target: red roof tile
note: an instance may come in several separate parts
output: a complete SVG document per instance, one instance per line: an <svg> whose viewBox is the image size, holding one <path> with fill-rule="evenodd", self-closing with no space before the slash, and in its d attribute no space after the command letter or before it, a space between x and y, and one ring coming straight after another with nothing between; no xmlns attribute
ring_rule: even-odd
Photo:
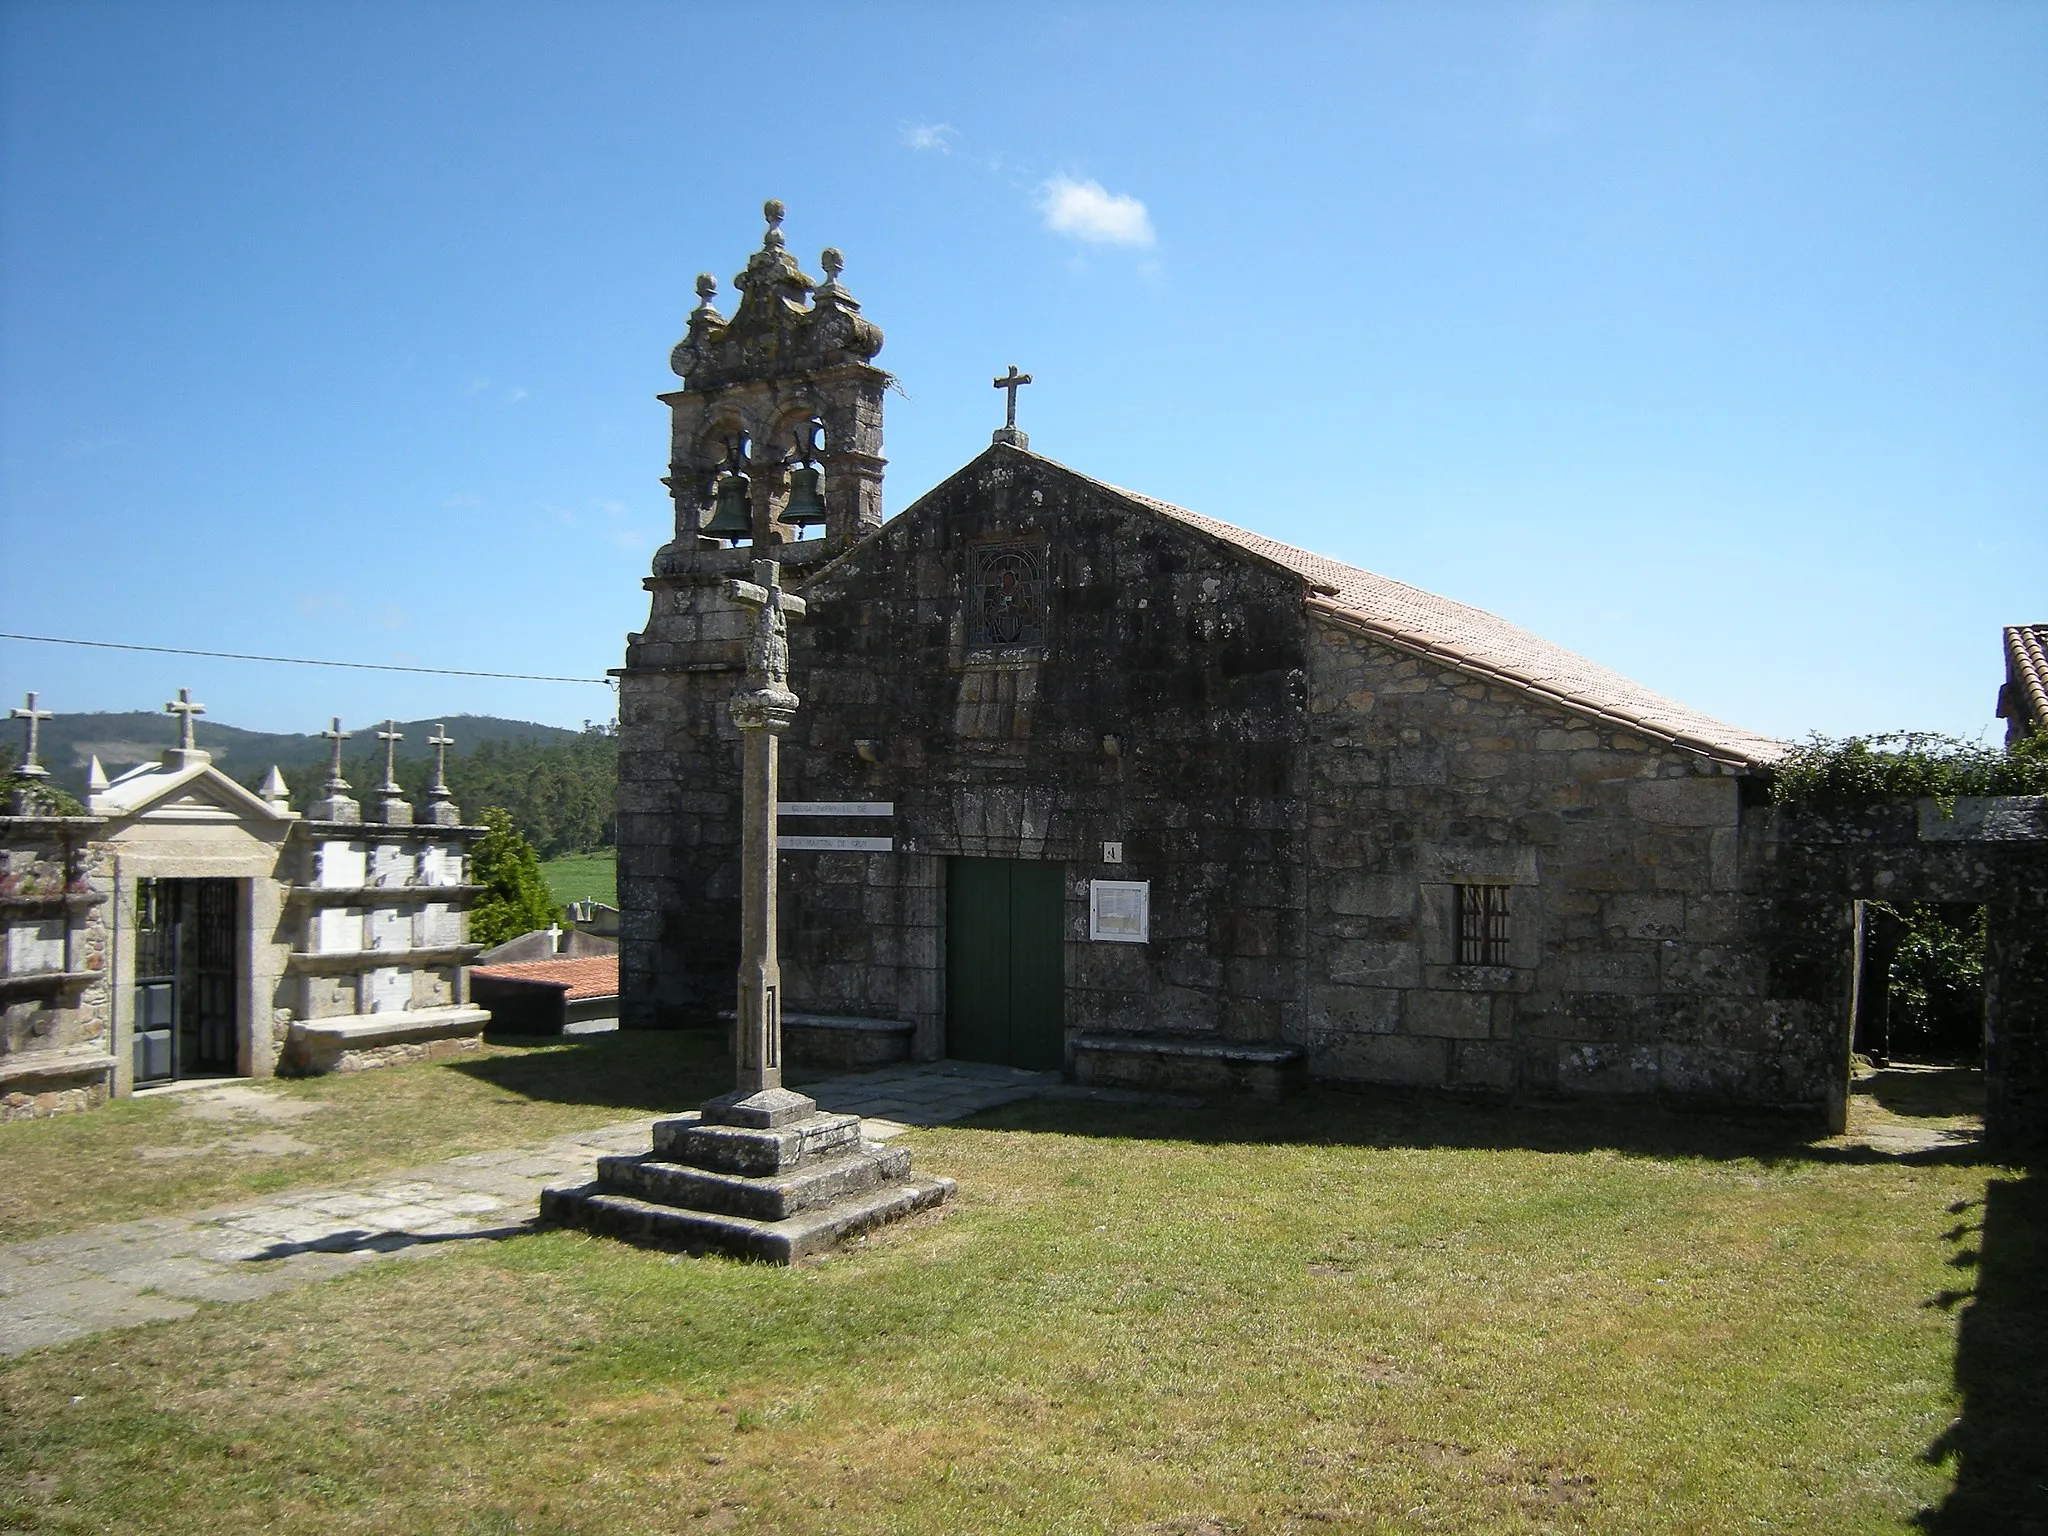
<svg viewBox="0 0 2048 1536"><path fill-rule="evenodd" d="M507 980L524 981L565 987L568 1000L616 996L618 992L618 956L609 955L567 958L472 968L471 975Z"/></svg>

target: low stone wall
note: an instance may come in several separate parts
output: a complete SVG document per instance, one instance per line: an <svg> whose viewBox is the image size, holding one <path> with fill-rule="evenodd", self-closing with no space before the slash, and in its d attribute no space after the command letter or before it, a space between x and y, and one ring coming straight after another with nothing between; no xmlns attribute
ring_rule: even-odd
<svg viewBox="0 0 2048 1536"><path fill-rule="evenodd" d="M96 1082L55 1087L38 1087L9 1090L0 1095L0 1123L22 1120L45 1118L97 1108L106 1103L109 1096L105 1078L103 1074Z"/></svg>

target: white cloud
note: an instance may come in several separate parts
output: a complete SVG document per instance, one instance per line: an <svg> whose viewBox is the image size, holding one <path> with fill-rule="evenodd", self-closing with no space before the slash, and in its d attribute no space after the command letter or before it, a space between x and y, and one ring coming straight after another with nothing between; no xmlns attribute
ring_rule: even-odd
<svg viewBox="0 0 2048 1536"><path fill-rule="evenodd" d="M950 125L941 123L930 124L904 124L901 130L901 137L907 147L920 152L934 151L944 154L951 154L951 139L958 136L958 131Z"/></svg>
<svg viewBox="0 0 2048 1536"><path fill-rule="evenodd" d="M1156 236L1144 203L1126 194L1109 194L1098 181L1076 181L1058 175L1041 186L1039 206L1050 230L1088 243L1145 246L1156 244Z"/></svg>

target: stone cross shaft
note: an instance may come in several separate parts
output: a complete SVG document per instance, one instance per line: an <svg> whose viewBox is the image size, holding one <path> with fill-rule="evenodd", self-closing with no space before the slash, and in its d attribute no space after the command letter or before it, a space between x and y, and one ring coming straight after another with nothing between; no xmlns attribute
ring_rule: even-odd
<svg viewBox="0 0 2048 1536"><path fill-rule="evenodd" d="M744 686L733 695L729 709L742 738L743 763L742 890L742 946L736 1018L736 1094L743 1096L781 1089L780 984L776 942L776 807L779 791L779 737L793 720L800 700L788 688L787 620L805 615L806 603L780 588L778 564L771 560L752 561L752 580L729 579L726 596L754 613Z"/></svg>
<svg viewBox="0 0 2048 1536"><path fill-rule="evenodd" d="M386 758L384 780L378 791L380 795L395 796L402 792L395 778L395 745L404 738L396 728L395 721L387 719L382 730L376 733L377 739L385 743Z"/></svg>
<svg viewBox="0 0 2048 1536"><path fill-rule="evenodd" d="M342 731L339 717L332 717L330 729L319 734L332 742L332 755L329 776L325 787L331 795L346 791L350 787L343 775L342 759L343 743L351 738L352 733Z"/></svg>
<svg viewBox="0 0 2048 1536"><path fill-rule="evenodd" d="M21 777L38 778L47 777L47 771L39 764L39 728L42 721L54 718L54 712L38 710L38 693L31 691L26 694L25 706L11 709L11 718L26 719L27 725L25 753L17 771Z"/></svg>
<svg viewBox="0 0 2048 1536"><path fill-rule="evenodd" d="M175 701L167 702L164 707L165 712L179 715L181 729L180 750L189 751L195 750L194 717L205 712L205 705L191 702L189 689L181 688Z"/></svg>
<svg viewBox="0 0 2048 1536"><path fill-rule="evenodd" d="M993 387L1007 391L1006 427L1013 431L1016 427L1017 392L1020 388L1033 382L1032 376L1027 373L1020 373L1014 364L1010 364L1006 375L993 380Z"/></svg>

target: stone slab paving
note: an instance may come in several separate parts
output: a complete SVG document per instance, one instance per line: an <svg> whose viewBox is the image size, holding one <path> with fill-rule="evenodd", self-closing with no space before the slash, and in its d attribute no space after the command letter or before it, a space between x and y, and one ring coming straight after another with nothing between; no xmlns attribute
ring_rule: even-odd
<svg viewBox="0 0 2048 1536"><path fill-rule="evenodd" d="M113 1329L190 1316L200 1302L246 1301L385 1259L427 1257L467 1243L501 1238L532 1230L542 1187L587 1183L601 1154L646 1152L656 1117L640 1118L530 1146L472 1154L335 1188L304 1189L185 1215L149 1217L0 1247L0 1357ZM829 1111L863 1115L870 1138L886 1140L913 1127L943 1124L998 1105L1037 1096L1193 1104L1199 1101L1071 1087L1054 1074L956 1061L897 1067L798 1085Z"/></svg>

